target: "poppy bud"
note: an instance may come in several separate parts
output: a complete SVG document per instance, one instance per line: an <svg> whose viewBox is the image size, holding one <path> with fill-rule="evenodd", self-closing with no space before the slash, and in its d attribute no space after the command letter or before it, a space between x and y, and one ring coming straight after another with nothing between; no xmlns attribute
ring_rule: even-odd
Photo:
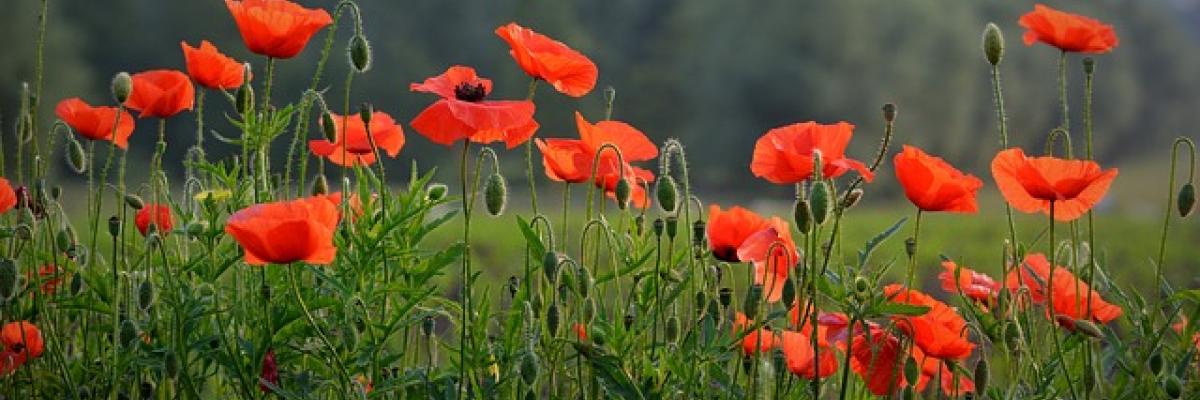
<svg viewBox="0 0 1200 400"><path fill-rule="evenodd" d="M794 221L800 233L805 234L809 233L811 231L812 223L812 213L808 201L804 199L798 198L795 203L793 213L794 217Z"/></svg>
<svg viewBox="0 0 1200 400"><path fill-rule="evenodd" d="M668 216L665 220L666 226L665 226L668 238L674 239L677 233L678 223L678 219L674 216Z"/></svg>
<svg viewBox="0 0 1200 400"><path fill-rule="evenodd" d="M724 287L718 290L718 298L720 303L722 307L727 307L731 304L732 298L732 289L728 287Z"/></svg>
<svg viewBox="0 0 1200 400"><path fill-rule="evenodd" d="M363 73L370 69L372 58L372 53L370 45L366 38L360 34L356 34L351 39L348 49L348 56L351 64L358 73Z"/></svg>
<svg viewBox="0 0 1200 400"><path fill-rule="evenodd" d="M854 280L855 290L860 293L866 293L870 288L870 284L868 280L861 276L857 276Z"/></svg>
<svg viewBox="0 0 1200 400"><path fill-rule="evenodd" d="M701 219L693 222L692 230L693 246L699 247L703 247L704 241L706 234L706 222Z"/></svg>
<svg viewBox="0 0 1200 400"><path fill-rule="evenodd" d="M111 93L117 103L124 104L128 99L132 91L132 80L130 75L125 72L121 72L115 75L111 83Z"/></svg>
<svg viewBox="0 0 1200 400"><path fill-rule="evenodd" d="M426 315L422 321L421 329L423 334L427 337L432 336L435 326L435 318L431 315Z"/></svg>
<svg viewBox="0 0 1200 400"><path fill-rule="evenodd" d="M115 237L120 235L121 229L121 220L116 216L111 216L108 221L108 230L111 236Z"/></svg>
<svg viewBox="0 0 1200 400"><path fill-rule="evenodd" d="M17 292L18 275L17 268L14 260L8 258L0 260L0 303L9 299Z"/></svg>
<svg viewBox="0 0 1200 400"><path fill-rule="evenodd" d="M676 316L672 315L667 319L665 329L665 337L667 342L675 342L678 338L680 330L680 319Z"/></svg>
<svg viewBox="0 0 1200 400"><path fill-rule="evenodd" d="M484 195L485 203L488 213L493 216L498 216L502 214L506 206L507 200L507 187L503 176L497 173L492 173L485 184L485 191Z"/></svg>
<svg viewBox="0 0 1200 400"><path fill-rule="evenodd" d="M1082 63L1085 73L1089 75L1093 74L1095 70L1095 60L1091 57L1086 57L1082 59Z"/></svg>
<svg viewBox="0 0 1200 400"><path fill-rule="evenodd" d="M84 288L84 280L81 274L74 274L70 283L70 293L75 296L80 294ZM3 284L2 279L0 279L0 284Z"/></svg>
<svg viewBox="0 0 1200 400"><path fill-rule="evenodd" d="M864 194L864 190L857 188L847 193L844 197L841 204L841 208L844 210L852 208L859 203L862 198Z"/></svg>
<svg viewBox="0 0 1200 400"><path fill-rule="evenodd" d="M976 392L981 393L986 392L990 377L989 365L986 357L981 357L979 361L976 363L973 376Z"/></svg>
<svg viewBox="0 0 1200 400"><path fill-rule="evenodd" d="M746 298L744 302L744 310L745 314L752 317L757 315L758 307L762 296L763 290L762 285L755 284L749 287L746 294Z"/></svg>
<svg viewBox="0 0 1200 400"><path fill-rule="evenodd" d="M635 233L640 237L644 231L645 219L644 215L639 214L635 217L634 222Z"/></svg>
<svg viewBox="0 0 1200 400"><path fill-rule="evenodd" d="M59 231L56 235L56 244L58 249L67 249L73 246L77 241L77 239L74 230L69 226Z"/></svg>
<svg viewBox="0 0 1200 400"><path fill-rule="evenodd" d="M830 189L827 183L823 181L817 181L812 188L810 196L810 205L813 218L813 222L817 225L821 225L828 219L831 209L831 196Z"/></svg>
<svg viewBox="0 0 1200 400"><path fill-rule="evenodd" d="M332 141L336 141L337 133L336 125L332 113L326 112L322 114L321 120L321 124L322 132L326 140Z"/></svg>
<svg viewBox="0 0 1200 400"><path fill-rule="evenodd" d="M121 322L119 330L119 336L120 344L124 346L130 344L139 337L139 330L135 322L128 319L126 319Z"/></svg>
<svg viewBox="0 0 1200 400"><path fill-rule="evenodd" d="M190 222L185 226L185 232L190 236L194 238L199 236L209 229L209 225L208 221L199 220Z"/></svg>
<svg viewBox="0 0 1200 400"><path fill-rule="evenodd" d="M917 248L916 249L917 244L916 239L912 237L910 237L905 240L905 247L906 255L910 258L914 256L916 252Z"/></svg>
<svg viewBox="0 0 1200 400"><path fill-rule="evenodd" d="M615 189L615 196L618 208L624 211L628 206L631 195L631 185L628 180L622 179L617 182Z"/></svg>
<svg viewBox="0 0 1200 400"><path fill-rule="evenodd" d="M1164 361L1161 353L1156 349L1148 360L1148 365L1151 371L1154 375L1158 375L1162 370L1164 365Z"/></svg>
<svg viewBox="0 0 1200 400"><path fill-rule="evenodd" d="M174 352L168 350L164 355L164 367L167 376L173 378L177 376L179 366L178 359Z"/></svg>
<svg viewBox="0 0 1200 400"><path fill-rule="evenodd" d="M438 183L434 183L429 185L426 190L426 200L430 202L436 202L441 200L445 198L448 191L448 187L446 185Z"/></svg>
<svg viewBox="0 0 1200 400"><path fill-rule="evenodd" d="M664 175L657 184L656 191L656 195L660 208L667 213L672 213L675 211L677 204L677 189L675 181L673 177L669 175Z"/></svg>
<svg viewBox="0 0 1200 400"><path fill-rule="evenodd" d="M253 110L254 102L254 94L252 85L247 80L243 85L238 88L235 94L235 104L237 113L246 114Z"/></svg>
<svg viewBox="0 0 1200 400"><path fill-rule="evenodd" d="M993 23L988 23L983 33L982 44L982 48L986 59L991 65L996 66L1001 62L1003 56L1005 43L1000 29Z"/></svg>
<svg viewBox="0 0 1200 400"><path fill-rule="evenodd" d="M627 313L623 318L623 323L624 327L626 330L630 329L632 325L635 321L635 315L631 313Z"/></svg>
<svg viewBox="0 0 1200 400"><path fill-rule="evenodd" d="M543 261L543 270L548 281L553 282L557 282L558 275L557 272L561 257L555 251L548 251L544 254Z"/></svg>
<svg viewBox="0 0 1200 400"><path fill-rule="evenodd" d="M1164 391L1169 397L1173 399L1177 399L1181 397L1182 393L1182 383L1180 379L1176 376L1172 374L1168 376L1164 381L1163 386Z"/></svg>
<svg viewBox="0 0 1200 400"><path fill-rule="evenodd" d="M882 107L883 118L889 123L894 122L897 115L897 106L893 103L885 103Z"/></svg>
<svg viewBox="0 0 1200 400"><path fill-rule="evenodd" d="M138 304L140 308L144 311L148 310L154 302L155 294L153 283L149 279L145 280L139 285L137 294Z"/></svg>
<svg viewBox="0 0 1200 400"><path fill-rule="evenodd" d="M1099 327L1091 321L1085 320L1073 320L1074 326L1076 331L1097 339L1104 337L1103 333Z"/></svg>
<svg viewBox="0 0 1200 400"><path fill-rule="evenodd" d="M1189 182L1183 186L1180 190L1177 202L1178 210L1181 217L1188 217L1194 209L1196 198L1196 192L1193 184Z"/></svg>
<svg viewBox="0 0 1200 400"><path fill-rule="evenodd" d="M141 210L144 206L144 200L139 196L135 194L129 193L124 196L124 200L127 206L135 210Z"/></svg>
<svg viewBox="0 0 1200 400"><path fill-rule="evenodd" d="M920 375L920 368L914 358L908 357L904 367L904 376L908 382L918 382Z"/></svg>
<svg viewBox="0 0 1200 400"><path fill-rule="evenodd" d="M521 380L527 385L533 385L539 373L539 360L535 352L531 351L526 351L524 357L522 357L519 369Z"/></svg>
<svg viewBox="0 0 1200 400"><path fill-rule="evenodd" d="M665 223L662 218L658 218L653 221L653 231L656 236L661 237L662 234L665 227Z"/></svg>
<svg viewBox="0 0 1200 400"><path fill-rule="evenodd" d="M82 144L77 140L72 138L67 141L68 153L68 165L71 169L73 171L79 174L86 172L88 165L88 160L85 154Z"/></svg>
<svg viewBox="0 0 1200 400"><path fill-rule="evenodd" d="M365 127L370 127L370 122L373 115L373 106L369 103L361 103L359 109L359 114L360 118L363 122Z"/></svg>
<svg viewBox="0 0 1200 400"><path fill-rule="evenodd" d="M552 336L557 336L557 330L559 326L560 320L560 315L558 305L551 303L547 309L546 318L546 322L549 334Z"/></svg>
<svg viewBox="0 0 1200 400"><path fill-rule="evenodd" d="M795 299L796 294L796 290L794 282L792 279L786 279L782 291L782 298L785 302L785 304L793 304Z"/></svg>

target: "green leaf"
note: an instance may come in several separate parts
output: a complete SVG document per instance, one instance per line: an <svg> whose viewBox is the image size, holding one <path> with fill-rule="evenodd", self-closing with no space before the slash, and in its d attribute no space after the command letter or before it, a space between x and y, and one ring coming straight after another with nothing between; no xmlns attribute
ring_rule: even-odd
<svg viewBox="0 0 1200 400"><path fill-rule="evenodd" d="M572 344L582 357L588 361L603 389L611 396L622 399L641 399L645 398L629 374L623 369L619 358L610 354L604 354L602 349L586 343L572 342Z"/></svg>
<svg viewBox="0 0 1200 400"><path fill-rule="evenodd" d="M931 307L927 306L887 302L875 307L874 311L880 314L889 315L914 316L920 316L928 313L931 309Z"/></svg>
<svg viewBox="0 0 1200 400"><path fill-rule="evenodd" d="M899 220L891 226L866 242L863 248L859 252L859 261L858 259L859 268L865 268L866 263L872 253L879 245L897 232L907 221L907 216Z"/></svg>

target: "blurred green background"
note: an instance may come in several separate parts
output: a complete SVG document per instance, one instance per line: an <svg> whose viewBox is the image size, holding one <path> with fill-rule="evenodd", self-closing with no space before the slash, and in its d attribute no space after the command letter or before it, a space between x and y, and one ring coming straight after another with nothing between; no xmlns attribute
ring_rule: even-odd
<svg viewBox="0 0 1200 400"><path fill-rule="evenodd" d="M598 90L580 100L558 95L543 86L537 98L541 137L575 137L572 112L577 109L593 120L603 117L602 87L617 89L614 117L632 123L657 141L676 136L686 143L696 190L707 202L743 204L762 211L786 215L792 189L752 178L748 167L754 140L769 128L805 120L854 122L858 134L848 154L869 160L882 128L879 107L887 101L899 105L896 143L916 144L985 179L983 210L978 216L931 216L926 223L924 246L930 269L938 251L994 272L1004 229L1003 212L986 165L998 147L988 70L978 47L983 24L995 21L1003 30L1008 44L1002 70L1013 141L1029 149L1041 149L1058 116L1055 80L1057 52L1046 46L1024 47L1016 19L1034 6L1032 1L894 1L542 0L361 0L366 33L374 48L374 69L356 79L350 104L369 103L403 121L408 121L433 99L407 91L408 83L439 73L451 64L469 64L497 82L495 98L523 98L529 80L508 57L506 45L491 32L504 22L515 21L566 42L591 57L601 69ZM1099 56L1095 100L1097 158L1122 172L1108 198L1100 207L1100 243L1113 272L1143 281L1157 247L1171 139L1178 135L1193 135L1200 93L1200 2L1192 0L1046 1L1054 7L1095 17L1114 26L1121 42L1113 53ZM78 95L91 103L106 103L108 81L115 72L184 67L179 42L207 39L235 58L252 62L260 72L264 60L247 52L222 1L50 0L43 116L49 117L57 100ZM6 46L0 64L0 110L6 143L10 143L21 82L31 79L39 0L7 0L0 27ZM854 215L846 241L849 248L911 210L897 189L887 163L876 182L869 185L864 208ZM1192 222L1176 220L1168 258L1175 281L1195 287L1198 231ZM275 102L295 100L309 82L323 37L321 33L301 56L279 64ZM407 128L408 144L398 159L385 161L391 170L406 172L413 157L424 167L451 167L454 153L428 142ZM510 234L490 235L478 247L486 262L501 266L520 249L512 216L480 226ZM331 103L340 104L350 21L344 20L324 82ZM1081 151L1082 74L1079 56L1070 56L1070 100L1077 150ZM189 115L170 121L169 159L179 160L192 141L195 120ZM141 123L130 147L134 160L148 160L151 150L152 123ZM502 152L502 161L512 188L525 188L521 153ZM206 117L209 125L232 134L221 116L229 108L210 100ZM1019 219L1027 238L1043 226L1040 217ZM552 205L558 190L542 181L543 195ZM302 0L307 6L333 7L334 1ZM232 150L210 140L209 154ZM438 179L453 184L455 175L443 170ZM886 251L901 252L902 235ZM511 203L520 208L526 196L518 193ZM278 140L276 152L284 151L287 140ZM447 241L455 230L442 229Z"/></svg>

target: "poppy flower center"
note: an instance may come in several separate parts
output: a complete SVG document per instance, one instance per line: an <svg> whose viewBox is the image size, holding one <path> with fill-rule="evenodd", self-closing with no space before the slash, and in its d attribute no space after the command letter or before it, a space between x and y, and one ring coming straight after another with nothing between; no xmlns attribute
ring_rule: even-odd
<svg viewBox="0 0 1200 400"><path fill-rule="evenodd" d="M464 82L456 86L454 91L456 99L469 102L479 102L483 100L486 95L485 86L481 83L476 83Z"/></svg>

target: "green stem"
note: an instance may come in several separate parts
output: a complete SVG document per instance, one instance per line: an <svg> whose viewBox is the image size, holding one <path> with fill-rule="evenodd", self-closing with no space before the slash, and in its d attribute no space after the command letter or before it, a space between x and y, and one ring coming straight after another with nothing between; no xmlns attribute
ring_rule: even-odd
<svg viewBox="0 0 1200 400"><path fill-rule="evenodd" d="M301 293L295 271L296 265L290 265L286 267L287 268L293 293L310 327L315 330L319 338L327 348L333 361L343 380L338 383L342 390L341 392L342 398L347 391L345 386L351 382L351 378L346 368L342 362L336 347L332 344L317 323L306 303Z"/></svg>
<svg viewBox="0 0 1200 400"><path fill-rule="evenodd" d="M470 227L473 195L469 195L468 190L469 185L467 169L467 164L470 148L470 141L464 139L460 162L461 199L464 222L463 227L463 237L464 249L461 266L462 286L462 319L460 329L460 360L459 393L465 397L469 388L467 377L466 355L471 344L468 336L470 321L469 317L471 312L471 287Z"/></svg>
<svg viewBox="0 0 1200 400"><path fill-rule="evenodd" d="M1196 161L1195 152L1195 144L1190 138L1180 137L1175 140L1172 146L1170 169L1168 179L1166 204L1164 208L1163 221L1157 258L1154 286L1157 297L1161 303L1163 296L1161 288L1163 284L1163 265L1165 261L1165 250L1172 208L1175 201L1174 196L1175 190L1174 185L1176 174L1177 156L1180 145L1186 145L1189 152L1189 161L1188 180L1189 184L1193 182Z"/></svg>
<svg viewBox="0 0 1200 400"><path fill-rule="evenodd" d="M1061 123L1060 128L1066 131L1069 131L1069 112L1067 96L1067 70L1066 66L1067 52L1063 51L1060 55L1058 66L1058 81L1059 97L1061 109Z"/></svg>
<svg viewBox="0 0 1200 400"><path fill-rule="evenodd" d="M918 209L915 215L911 254L909 254L909 260L906 281L905 288L910 290L913 289L913 284L917 260L917 254L919 239L919 235L921 224L921 218L923 214L922 210Z"/></svg>

